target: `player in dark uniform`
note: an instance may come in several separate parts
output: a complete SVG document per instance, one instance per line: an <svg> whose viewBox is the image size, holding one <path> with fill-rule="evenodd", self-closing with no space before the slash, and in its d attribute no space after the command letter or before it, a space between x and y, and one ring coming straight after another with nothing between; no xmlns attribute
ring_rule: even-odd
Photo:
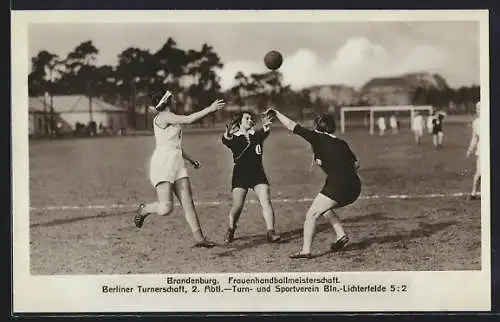
<svg viewBox="0 0 500 322"><path fill-rule="evenodd" d="M270 130L269 126L271 122L269 118L264 118L262 129L255 130L252 114L248 112L240 112L226 129L222 139L223 144L232 151L234 164L232 178L232 206L229 215L229 225L225 237L225 243L228 244L234 240L234 236L238 220L241 214L248 190L253 189L258 197L262 208L267 230L267 238L269 242L277 242L281 237L275 232L274 221L274 211L270 199L270 191L269 182L265 173L262 162L263 150L263 143L268 136Z"/></svg>
<svg viewBox="0 0 500 322"><path fill-rule="evenodd" d="M328 176L321 191L315 198L306 215L304 226L304 238L302 250L290 256L292 258L312 258L311 249L316 226L316 220L323 215L330 222L336 232L336 240L331 246L332 251L340 250L348 243L349 239L342 226L339 219L334 210L350 204L357 200L361 192L361 182L357 172L359 165L358 159L345 141L333 135L336 128L334 117L327 115L319 117L315 120L315 130L306 129L274 109L270 109L264 113L269 116L275 116L287 129L300 136L310 143L316 162Z"/></svg>
<svg viewBox="0 0 500 322"><path fill-rule="evenodd" d="M433 143L436 148L441 147L443 143L444 134L443 133L443 128L442 123L444 118L444 114L442 113L437 113L437 116L435 113L432 122L432 127Z"/></svg>

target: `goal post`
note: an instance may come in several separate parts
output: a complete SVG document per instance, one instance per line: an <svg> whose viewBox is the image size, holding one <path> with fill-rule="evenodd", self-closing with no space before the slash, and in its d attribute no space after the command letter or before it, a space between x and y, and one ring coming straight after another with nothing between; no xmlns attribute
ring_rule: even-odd
<svg viewBox="0 0 500 322"><path fill-rule="evenodd" d="M410 112L410 125L412 124L414 116L416 111L428 111L430 116L433 111L433 107L428 105L423 106L408 105L404 106L365 106L343 107L340 110L340 118L341 132L344 133L346 128L346 113L355 112L369 112L369 133L374 135L375 129L375 112Z"/></svg>

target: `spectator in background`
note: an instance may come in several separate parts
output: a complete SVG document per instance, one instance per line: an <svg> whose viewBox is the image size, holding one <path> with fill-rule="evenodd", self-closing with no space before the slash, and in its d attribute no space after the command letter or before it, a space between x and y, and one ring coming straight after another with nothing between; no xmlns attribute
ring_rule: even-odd
<svg viewBox="0 0 500 322"><path fill-rule="evenodd" d="M429 134L432 134L433 123L434 115L431 111L429 115L427 118L427 129Z"/></svg>
<svg viewBox="0 0 500 322"><path fill-rule="evenodd" d="M472 134L469 146L466 153L466 157L469 157L474 151L476 158L476 164L475 173L473 178L472 187L471 193L469 197L471 200L475 200L480 199L480 193L477 192L480 190L481 169L480 164L480 106L480 101L476 105L476 116L472 124Z"/></svg>
<svg viewBox="0 0 500 322"><path fill-rule="evenodd" d="M443 128L443 120L445 116L445 112L437 112L439 113L435 113L435 115L432 121L432 127L433 143L436 148L438 148L442 146L444 137Z"/></svg>
<svg viewBox="0 0 500 322"><path fill-rule="evenodd" d="M415 142L418 144L420 144L421 139L423 135L425 124L424 126L424 121L423 117L419 112L415 112L415 115L412 121L412 130L414 134Z"/></svg>
<svg viewBox="0 0 500 322"><path fill-rule="evenodd" d="M384 135L386 128L386 122L384 117L379 117L377 121L377 123L379 131L379 135L382 136Z"/></svg>
<svg viewBox="0 0 500 322"><path fill-rule="evenodd" d="M391 129L393 134L397 134L398 132L398 121L395 115L394 114L390 117L390 121L389 121Z"/></svg>

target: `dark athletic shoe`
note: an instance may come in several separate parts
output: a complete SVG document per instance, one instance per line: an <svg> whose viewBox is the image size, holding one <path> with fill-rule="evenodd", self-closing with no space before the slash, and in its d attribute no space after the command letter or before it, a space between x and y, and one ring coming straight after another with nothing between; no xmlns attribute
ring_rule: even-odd
<svg viewBox="0 0 500 322"><path fill-rule="evenodd" d="M332 244L330 248L331 251L334 252L341 250L349 241L349 237L346 235L344 235L344 236Z"/></svg>
<svg viewBox="0 0 500 322"><path fill-rule="evenodd" d="M212 242L205 239L206 240L200 241L195 243L194 247L201 248L212 248L216 246L216 244Z"/></svg>
<svg viewBox="0 0 500 322"><path fill-rule="evenodd" d="M289 258L294 259L311 259L314 257L310 254L299 253L301 252L297 253L295 253L290 255Z"/></svg>
<svg viewBox="0 0 500 322"><path fill-rule="evenodd" d="M134 222L137 228L141 228L143 225L145 219L148 215L149 214L144 215L143 216L142 211L145 206L145 204L140 204L137 209L136 212L137 213L134 218Z"/></svg>
<svg viewBox="0 0 500 322"><path fill-rule="evenodd" d="M267 241L270 243L278 242L281 238L282 237L273 230L267 232Z"/></svg>
<svg viewBox="0 0 500 322"><path fill-rule="evenodd" d="M480 197L480 195L474 194L470 194L468 198L468 200L478 200L482 199Z"/></svg>
<svg viewBox="0 0 500 322"><path fill-rule="evenodd" d="M228 228L224 239L224 242L226 245L232 243L234 240L234 236L236 228L236 227L232 228Z"/></svg>

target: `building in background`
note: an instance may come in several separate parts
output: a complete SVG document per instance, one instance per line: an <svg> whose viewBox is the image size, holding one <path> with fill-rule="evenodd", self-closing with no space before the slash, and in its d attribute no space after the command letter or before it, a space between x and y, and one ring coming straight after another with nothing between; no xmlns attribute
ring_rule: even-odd
<svg viewBox="0 0 500 322"><path fill-rule="evenodd" d="M415 94L418 89L422 89L426 90L433 89L442 93L449 88L444 78L438 74L433 74L425 72L419 73L408 73L400 76L388 77L378 77L370 80L362 86L361 93L364 100L370 103L369 105L382 106L394 106L417 105L426 105L429 103L418 103Z"/></svg>
<svg viewBox="0 0 500 322"><path fill-rule="evenodd" d="M30 135L47 135L56 130L60 134L69 133L73 133L82 127L88 127L91 122L95 122L97 132L106 132L110 134L115 134L120 133L127 128L127 111L120 107L112 105L98 98L90 98L84 95L63 95L52 97L53 107L53 115L51 115L50 106L50 99L42 97L29 97L29 129ZM51 129L51 116L54 119L53 124L55 128Z"/></svg>
<svg viewBox="0 0 500 322"><path fill-rule="evenodd" d="M370 105L381 106L403 106L412 104L412 90L405 77L397 77L373 78L364 85L361 90L364 100L368 101Z"/></svg>

